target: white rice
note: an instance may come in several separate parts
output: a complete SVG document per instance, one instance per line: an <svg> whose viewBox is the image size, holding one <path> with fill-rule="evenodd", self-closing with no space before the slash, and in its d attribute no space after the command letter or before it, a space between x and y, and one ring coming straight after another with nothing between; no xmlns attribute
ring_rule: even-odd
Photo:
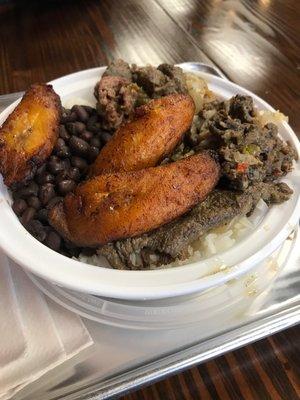
<svg viewBox="0 0 300 400"><path fill-rule="evenodd" d="M188 249L190 257L184 260L178 260L172 263L159 267L162 268L169 268L199 261L227 250L234 246L236 242L246 236L254 230L254 226L247 217L243 216L234 219L227 224L211 230L205 235L191 245Z"/></svg>

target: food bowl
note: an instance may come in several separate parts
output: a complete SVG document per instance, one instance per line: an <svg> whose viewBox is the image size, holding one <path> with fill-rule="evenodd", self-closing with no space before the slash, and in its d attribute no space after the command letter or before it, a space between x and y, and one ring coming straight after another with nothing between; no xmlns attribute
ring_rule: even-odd
<svg viewBox="0 0 300 400"><path fill-rule="evenodd" d="M292 172L284 179L294 191L290 200L282 204L272 206L254 231L241 240L229 250L207 259L172 268L146 271L132 271L116 270L88 265L73 259L68 258L48 248L36 240L21 224L11 208L11 200L8 192L1 179L0 186L0 246L7 255L27 270L55 284L77 291L119 299L135 300L158 299L185 295L203 291L243 275L264 260L280 246L291 232L299 220L300 212L299 192L300 162L296 161ZM95 103L93 96L93 88L106 68L102 67L78 72L50 82L61 97L64 104L69 103L72 98L81 99L87 103ZM239 86L220 78L195 71L194 73L202 77L208 82L209 88L222 98L228 98L238 93L252 96L258 109L274 111L272 107L254 94ZM300 155L300 146L296 136L288 124L284 122L279 125L279 133L284 140L289 140ZM18 103L18 100L0 114L1 125Z"/></svg>
<svg viewBox="0 0 300 400"><path fill-rule="evenodd" d="M250 316L263 304L269 291L273 287L273 283L292 256L295 246L300 241L296 229L275 252L238 279L231 280L221 285L199 293L171 298L145 301L129 301L103 298L93 295L59 287L29 273L29 277L38 288L47 296L62 306L83 317L109 326L137 330L152 330L181 329L196 325L207 332L215 329L219 331L221 327L226 327L233 323L237 323L242 315Z"/></svg>

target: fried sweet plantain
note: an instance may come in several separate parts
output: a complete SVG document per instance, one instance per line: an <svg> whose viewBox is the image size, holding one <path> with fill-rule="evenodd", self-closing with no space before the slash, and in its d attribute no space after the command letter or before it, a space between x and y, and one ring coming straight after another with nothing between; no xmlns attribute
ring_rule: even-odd
<svg viewBox="0 0 300 400"><path fill-rule="evenodd" d="M0 172L3 175L5 184L9 186L25 181L32 177L37 167L43 163L50 154L58 137L58 129L61 110L61 105L59 96L55 93L51 85L41 84L37 84L31 86L15 109L8 117L0 130Z"/></svg>
<svg viewBox="0 0 300 400"><path fill-rule="evenodd" d="M58 232L67 239L80 246L95 246L102 245L117 239L132 237L152 230L170 221L186 212L193 206L204 199L217 183L219 176L219 165L209 153L201 153L173 163L161 166L144 169L139 171L104 174L91 179L78 186L74 193L67 195L64 202L56 206L49 212L50 222Z"/></svg>
<svg viewBox="0 0 300 400"><path fill-rule="evenodd" d="M168 154L173 150L190 126L194 115L195 107L193 100L189 95L181 94L173 94L152 101L136 109L135 115L131 121L124 124L118 129L112 138L103 148L95 161L90 168L89 177L94 176L109 172L132 171L154 166Z"/></svg>

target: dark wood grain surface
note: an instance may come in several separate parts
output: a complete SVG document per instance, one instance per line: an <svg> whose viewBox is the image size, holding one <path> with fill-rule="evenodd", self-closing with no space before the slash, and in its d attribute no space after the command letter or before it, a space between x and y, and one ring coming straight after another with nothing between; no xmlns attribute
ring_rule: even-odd
<svg viewBox="0 0 300 400"><path fill-rule="evenodd" d="M252 90L289 116L291 124L299 135L300 128L300 0L249 0L245 1L231 0L159 0L155 1L147 0L87 0L83 1L46 1L32 2L26 1L10 2L0 7L0 94L23 90L32 82L47 81L68 73L105 64L111 59L121 57L131 62L156 64L162 62L202 61L217 65L235 82ZM299 328L292 328L255 344L233 352L127 396L122 400L145 399L259 399L282 399L291 400L300 398L300 378L299 369L300 349Z"/></svg>
<svg viewBox="0 0 300 400"><path fill-rule="evenodd" d="M198 399L205 400L298 400L300 395L300 384L299 380L300 370L299 358L300 354L299 337L300 329L296 327L275 335L269 338L235 351L182 373L126 396L120 400L138 400L142 399L165 400L194 400Z"/></svg>
<svg viewBox="0 0 300 400"><path fill-rule="evenodd" d="M157 0L164 10L209 57L227 74L230 79L254 92L272 104L276 109L280 109L289 115L291 124L299 131L300 127L299 111L300 107L300 31L299 27L300 15L300 2L296 0L219 1L185 0L175 1Z"/></svg>

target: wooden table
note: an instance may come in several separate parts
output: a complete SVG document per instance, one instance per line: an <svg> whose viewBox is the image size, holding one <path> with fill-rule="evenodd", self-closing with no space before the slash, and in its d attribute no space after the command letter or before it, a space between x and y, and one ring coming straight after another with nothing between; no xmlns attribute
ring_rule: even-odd
<svg viewBox="0 0 300 400"><path fill-rule="evenodd" d="M290 122L296 132L300 133L300 0L210 0L100 0L63 1L12 2L0 6L0 94L26 89L31 82L46 81L74 71L106 64L110 59L121 57L130 62L147 63L201 61L217 65L231 80L253 91L290 117ZM300 351L299 328L295 327L195 368L127 396L122 399L223 399L278 399L295 400L300 398Z"/></svg>

